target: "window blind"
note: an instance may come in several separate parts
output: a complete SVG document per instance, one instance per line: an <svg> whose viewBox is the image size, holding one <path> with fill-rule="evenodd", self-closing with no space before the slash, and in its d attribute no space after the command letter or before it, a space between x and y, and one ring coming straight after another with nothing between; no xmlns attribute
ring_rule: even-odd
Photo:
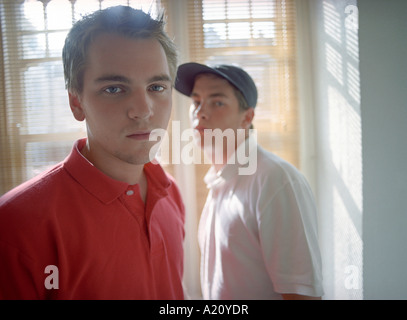
<svg viewBox="0 0 407 320"><path fill-rule="evenodd" d="M254 126L257 131L259 143L265 148L282 157L296 166L299 167L299 130L296 85L296 45L295 4L293 0L189 0L188 5L188 20L190 61L198 62L211 65L222 64L233 64L242 67L253 77L259 92L259 98L255 113ZM198 202L198 207L202 209L207 192L202 180L209 166L200 164L196 166Z"/></svg>
<svg viewBox="0 0 407 320"><path fill-rule="evenodd" d="M70 151L75 140L86 135L84 123L76 121L71 113L65 88L61 56L65 38L73 23L85 14L114 5L127 5L155 13L159 5L158 1L146 0L25 0L1 0L0 5L0 97L0 126L1 130L0 147L0 195L15 186L43 171L48 167L64 159Z"/></svg>
<svg viewBox="0 0 407 320"><path fill-rule="evenodd" d="M259 91L259 100L256 109L255 126L258 130L259 138L266 146L292 163L298 166L298 133L296 93L296 73L295 64L296 58L295 35L295 11L294 0L190 0L188 4L188 22L190 33L190 44L191 60L212 65L223 63L233 64L243 67L254 79Z"/></svg>
<svg viewBox="0 0 407 320"><path fill-rule="evenodd" d="M0 142L0 194L28 179L64 158L71 149L73 141L85 135L84 123L76 121L71 114L64 84L61 55L64 39L72 24L83 15L109 6L121 4L154 11L167 1L135 0L0 0L0 131L1 135ZM188 0L187 5L187 18L190 56L187 60L210 64L227 63L240 65L252 75L259 89L259 98L254 125L258 132L259 142L266 148L280 155L295 165L299 164L295 61L295 12L293 0ZM197 165L197 181L201 181L207 166ZM206 188L200 186L198 198L205 198ZM173 23L168 15L168 24ZM172 172L172 165L166 168Z"/></svg>

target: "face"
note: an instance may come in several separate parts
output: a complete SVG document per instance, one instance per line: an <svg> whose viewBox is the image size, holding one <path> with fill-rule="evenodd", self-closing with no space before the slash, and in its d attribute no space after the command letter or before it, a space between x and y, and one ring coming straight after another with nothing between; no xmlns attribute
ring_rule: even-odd
<svg viewBox="0 0 407 320"><path fill-rule="evenodd" d="M158 142L149 140L151 130L160 128L166 130L171 112L171 97L172 87L167 60L163 48L156 39L132 39L113 34L102 34L96 38L89 48L86 68L84 74L83 89L80 94L69 93L72 112L77 120L86 120L88 138L87 147L87 158L92 161L110 163L124 162L130 164L143 164L151 160L149 154L151 147Z"/></svg>
<svg viewBox="0 0 407 320"><path fill-rule="evenodd" d="M237 133L238 129L248 129L251 123L253 116L253 108L243 111L239 110L239 102L234 92L234 88L227 80L212 74L201 74L196 77L191 96L193 103L190 109L190 114L192 126L199 134L201 147L205 147L205 129L209 129L213 130L218 129L223 133L228 131L233 133L235 143L232 144L225 141L221 146L224 153L230 154L230 152L235 150L239 142L237 138L241 136ZM214 148L215 139L211 139L211 148Z"/></svg>

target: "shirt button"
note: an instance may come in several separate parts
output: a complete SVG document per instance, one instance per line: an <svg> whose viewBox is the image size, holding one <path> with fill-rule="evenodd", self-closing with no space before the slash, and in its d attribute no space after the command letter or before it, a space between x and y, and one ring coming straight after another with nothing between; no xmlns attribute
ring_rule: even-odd
<svg viewBox="0 0 407 320"><path fill-rule="evenodd" d="M132 190L128 190L126 193L126 195L130 196L134 194L134 191Z"/></svg>

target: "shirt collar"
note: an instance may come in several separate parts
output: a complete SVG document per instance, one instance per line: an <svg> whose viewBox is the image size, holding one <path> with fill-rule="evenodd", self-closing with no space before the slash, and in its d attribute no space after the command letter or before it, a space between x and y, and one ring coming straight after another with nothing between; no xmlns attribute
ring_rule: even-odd
<svg viewBox="0 0 407 320"><path fill-rule="evenodd" d="M257 149L257 139L255 134L250 134L248 138L244 142L239 145L235 151L228 160L227 164L220 170L218 171L215 170L214 166L212 166L207 173L204 178L204 182L206 183L208 189L221 184L235 176L239 174L239 168L243 167L248 164L248 162L253 160L257 161L257 156L253 157L254 153ZM240 155L245 154L245 149L246 151L248 147L249 152L248 156L243 159Z"/></svg>
<svg viewBox="0 0 407 320"><path fill-rule="evenodd" d="M86 144L86 138L84 138L76 141L70 154L64 161L64 167L74 179L93 195L106 204L107 204L113 201L123 194L128 188L130 184L113 179L102 172L98 169L82 155L80 151ZM171 183L163 170L159 164L147 163L144 167L148 182L151 181L151 185L155 186L154 191L158 192L161 196L165 196Z"/></svg>

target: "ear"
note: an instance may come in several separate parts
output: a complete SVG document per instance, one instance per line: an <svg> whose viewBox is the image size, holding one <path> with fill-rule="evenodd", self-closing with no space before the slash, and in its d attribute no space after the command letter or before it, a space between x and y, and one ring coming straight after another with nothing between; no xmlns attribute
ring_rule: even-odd
<svg viewBox="0 0 407 320"><path fill-rule="evenodd" d="M78 93L68 92L69 100L70 107L73 114L76 120L81 121L85 120L85 113L82 107L81 100Z"/></svg>
<svg viewBox="0 0 407 320"><path fill-rule="evenodd" d="M252 123L254 117L255 111L254 113L254 108L251 107L244 111L244 116L242 122L242 128L245 129L249 129Z"/></svg>

